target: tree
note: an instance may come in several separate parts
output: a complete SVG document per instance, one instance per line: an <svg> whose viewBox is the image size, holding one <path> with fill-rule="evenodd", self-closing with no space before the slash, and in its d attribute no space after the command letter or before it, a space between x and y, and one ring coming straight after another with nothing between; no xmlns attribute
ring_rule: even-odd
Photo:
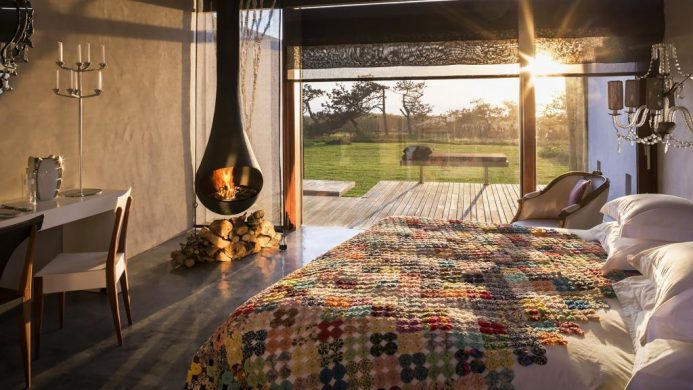
<svg viewBox="0 0 693 390"><path fill-rule="evenodd" d="M413 135L413 122L416 120L422 120L429 114L432 112L432 106L423 102L422 99L424 94L424 90L426 86L424 81L420 82L416 82L409 80L401 80L396 83L394 88L402 97L402 107L400 111L406 119L408 134ZM419 136L417 128L417 139Z"/></svg>
<svg viewBox="0 0 693 390"><path fill-rule="evenodd" d="M537 119L537 132L538 136L550 140L556 141L561 140L563 141L568 139L567 128L566 94L558 94L553 97L552 101L544 106L540 116Z"/></svg>
<svg viewBox="0 0 693 390"><path fill-rule="evenodd" d="M381 103L377 107L382 115L382 124L385 135L389 134L387 119L386 104L386 90L390 88L384 85L375 83L379 87L380 91L380 96L377 98L381 99Z"/></svg>
<svg viewBox="0 0 693 390"><path fill-rule="evenodd" d="M315 122L319 121L316 115L313 111L310 104L312 101L325 95L325 90L313 88L310 84L304 84L302 91L302 99L303 111L308 114L311 119Z"/></svg>
<svg viewBox="0 0 693 390"><path fill-rule="evenodd" d="M481 99L476 99L471 102L471 106L460 109L452 110L447 113L448 123L453 123L453 136L460 138L477 139L481 138L490 139L517 139L519 126L519 114L517 102L509 101L504 101L501 105L497 106L491 104Z"/></svg>
<svg viewBox="0 0 693 390"><path fill-rule="evenodd" d="M324 90L320 89L314 88L309 84L303 84L302 95L301 97L303 113L308 115L310 121L304 121L304 130L307 135L319 135L327 133L334 130L334 117L324 110L316 111L318 112L313 111L311 104L314 100L324 97L328 95ZM324 107L324 103L320 105Z"/></svg>
<svg viewBox="0 0 693 390"><path fill-rule="evenodd" d="M310 123L306 123L304 127L306 134L313 136L336 132L346 124L350 123L356 131L360 131L358 119L370 114L374 109L379 108L385 116L382 97L386 86L370 81L357 81L348 88L344 83L339 83L329 92L315 88L308 84L304 84L302 92L302 105L303 111L311 119ZM321 103L322 110L315 112L310 105L314 100L323 97L327 100Z"/></svg>
<svg viewBox="0 0 693 390"><path fill-rule="evenodd" d="M349 90L343 83L337 83L337 85L328 95L328 101L322 105L328 113L333 116L340 127L347 123L351 123L355 130L360 131L357 119L367 115L380 105L383 85L370 81L358 81L353 84Z"/></svg>

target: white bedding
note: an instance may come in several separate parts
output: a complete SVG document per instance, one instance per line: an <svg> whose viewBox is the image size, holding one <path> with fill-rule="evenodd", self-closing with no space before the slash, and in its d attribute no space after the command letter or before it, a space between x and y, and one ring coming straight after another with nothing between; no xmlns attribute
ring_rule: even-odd
<svg viewBox="0 0 693 390"><path fill-rule="evenodd" d="M635 358L632 339L627 324L627 315L617 299L607 299L610 309L599 311L600 321L579 323L585 332L585 336L567 336L568 346L556 346L547 348L548 365L544 366L535 366L523 367L516 363L514 368L515 374L514 384L516 389L529 389L533 390L554 389L566 390L577 389L624 389L631 376ZM566 229L555 229L563 232L575 234L586 241L599 241L599 235L605 233L592 230ZM626 312L633 309L625 308Z"/></svg>
<svg viewBox="0 0 693 390"><path fill-rule="evenodd" d="M514 368L515 376L513 383L516 389L530 389L534 390L553 389L567 390L572 389L624 389L630 378L634 360L632 341L625 324L621 306L616 299L608 299L611 309L599 311L600 321L580 323L585 332L585 336L568 336L568 346L555 346L547 348L548 365L544 366L535 366L523 367L516 363Z"/></svg>

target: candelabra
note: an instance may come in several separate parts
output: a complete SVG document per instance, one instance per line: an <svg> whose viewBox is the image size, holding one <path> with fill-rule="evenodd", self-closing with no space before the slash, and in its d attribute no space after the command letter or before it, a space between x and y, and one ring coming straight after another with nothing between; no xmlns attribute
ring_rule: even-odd
<svg viewBox="0 0 693 390"><path fill-rule="evenodd" d="M656 44L652 46L650 64L646 74L631 80L626 80L625 93L625 100L627 123L622 123L619 118L624 105L623 82L617 80L608 82L608 105L618 139L618 149L620 153L621 141L626 141L634 145L638 143L647 145L664 144L664 151L667 152L670 146L678 148L693 148L693 142L677 138L673 133L676 125L674 121L677 112L683 117L684 121L689 130L693 131L693 119L689 110L682 106L676 105L675 99L683 97L683 90L685 82L691 79L691 73L686 74L682 73L675 46L671 44ZM636 129L648 123L653 132L645 137L638 136ZM645 80L646 105L639 105L641 79ZM674 67L681 79L677 82L672 74L672 62ZM619 130L627 130L624 134Z"/></svg>
<svg viewBox="0 0 693 390"><path fill-rule="evenodd" d="M62 42L58 42L59 58L56 62L58 68L56 71L56 86L52 91L58 96L69 98L77 99L78 103L79 157L79 189L62 192L64 196L73 197L82 197L99 194L103 190L95 188L83 188L82 176L83 156L83 100L89 98L100 96L103 91L103 86L102 71L106 68L105 50L105 46L101 45L102 56L101 61L96 67L92 67L91 56L91 45L87 43L86 50L86 60L82 61L82 48L81 44L77 46L78 60L73 67L66 66L63 60L63 46ZM83 75L90 72L98 72L98 80L97 87L91 92L87 94L84 93L84 84ZM61 71L68 71L70 75L70 88L60 89L60 75Z"/></svg>

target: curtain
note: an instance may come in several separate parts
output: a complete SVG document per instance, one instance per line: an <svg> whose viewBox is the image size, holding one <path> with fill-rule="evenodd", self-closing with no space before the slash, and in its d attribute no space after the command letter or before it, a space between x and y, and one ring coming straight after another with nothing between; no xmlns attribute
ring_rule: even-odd
<svg viewBox="0 0 693 390"><path fill-rule="evenodd" d="M282 221L281 145L280 108L281 87L279 78L280 68L281 41L279 35L281 12L275 10L268 34L261 42L255 103L252 114L253 120L248 136L263 173L264 180L263 189L251 210L264 209L267 220L279 225ZM193 50L195 82L194 87L194 98L195 125L193 129L196 161L193 173L197 169L208 141L214 113L216 90L217 69L216 56L216 32L217 26L214 2L205 1L200 4L199 12L194 14L197 39L197 43ZM204 223L224 217L207 210L200 202L196 210L196 219L198 223ZM252 88L253 63L252 58L243 58L248 71L245 80L248 90ZM265 18L270 13L266 9Z"/></svg>

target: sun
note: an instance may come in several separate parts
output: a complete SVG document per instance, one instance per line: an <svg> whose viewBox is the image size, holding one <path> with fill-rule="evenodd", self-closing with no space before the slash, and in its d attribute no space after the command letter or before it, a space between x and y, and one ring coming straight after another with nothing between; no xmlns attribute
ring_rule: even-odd
<svg viewBox="0 0 693 390"><path fill-rule="evenodd" d="M530 70L533 75L544 75L559 74L564 72L564 65L559 63L552 57L550 53L544 52L538 52L534 58L529 61L529 65Z"/></svg>

